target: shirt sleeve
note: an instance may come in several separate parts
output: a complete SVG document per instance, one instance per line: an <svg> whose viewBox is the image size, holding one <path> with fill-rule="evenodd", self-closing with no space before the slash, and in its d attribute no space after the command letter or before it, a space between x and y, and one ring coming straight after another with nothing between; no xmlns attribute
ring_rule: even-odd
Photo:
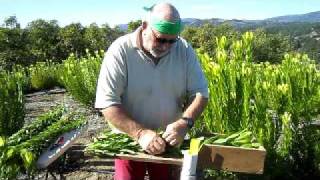
<svg viewBox="0 0 320 180"><path fill-rule="evenodd" d="M189 98L193 96L202 96L208 98L209 98L209 96L208 85L207 80L202 70L198 59L192 47L189 44L187 54L188 52L187 59L187 95Z"/></svg>
<svg viewBox="0 0 320 180"><path fill-rule="evenodd" d="M99 108L101 109L109 107L117 104L121 104L121 97L124 91L126 84L127 80L126 63L124 56L121 49L121 46L115 42L110 47L106 53L102 63L98 80L97 85L96 93L95 108Z"/></svg>

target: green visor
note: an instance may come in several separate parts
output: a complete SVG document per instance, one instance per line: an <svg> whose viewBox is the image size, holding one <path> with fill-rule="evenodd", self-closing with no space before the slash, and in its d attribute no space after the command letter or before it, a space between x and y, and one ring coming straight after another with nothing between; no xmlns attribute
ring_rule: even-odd
<svg viewBox="0 0 320 180"><path fill-rule="evenodd" d="M155 17L150 16L152 17L150 17L150 22L149 22L154 29L163 34L176 35L180 34L182 27L181 20L174 22L172 22ZM150 8L143 8L147 11L151 11L153 7L153 6Z"/></svg>

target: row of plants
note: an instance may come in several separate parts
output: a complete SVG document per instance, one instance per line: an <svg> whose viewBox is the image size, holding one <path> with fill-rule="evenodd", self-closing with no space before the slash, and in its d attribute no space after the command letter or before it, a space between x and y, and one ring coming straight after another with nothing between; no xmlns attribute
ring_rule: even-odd
<svg viewBox="0 0 320 180"><path fill-rule="evenodd" d="M22 68L16 67L12 72L4 71L0 71L0 129L0 136L8 136L12 134L18 130L23 126L25 113L24 106L24 102L25 102L23 94L24 89L27 83L26 72Z"/></svg>
<svg viewBox="0 0 320 180"><path fill-rule="evenodd" d="M103 55L104 55L104 51L97 51L92 55L87 51L86 57L78 58L73 54L70 54L70 56L60 64L55 63L50 61L48 62L39 62L34 65L30 66L28 69L30 80L30 91L48 89L52 88L56 86L64 87L77 100L85 105L92 106L94 102L95 96L95 91L97 83L97 78L99 73Z"/></svg>
<svg viewBox="0 0 320 180"><path fill-rule="evenodd" d="M86 57L80 58L76 58L72 53L63 63L59 76L64 86L67 90L75 99L84 104L88 106L93 106L95 98L96 89L98 76L99 74L103 56L105 51L96 51L94 55L91 55L88 51Z"/></svg>
<svg viewBox="0 0 320 180"><path fill-rule="evenodd" d="M72 54L61 65L50 61L46 62L39 62L26 68L19 66L14 67L13 71L0 71L0 129L0 136L9 136L17 131L24 125L25 108L24 110L25 100L24 96L25 92L44 90L58 86L66 88L68 92L72 94L73 97L85 105L92 106L95 98L95 91L97 78L102 60L103 50L92 55L87 52L87 56L79 59Z"/></svg>
<svg viewBox="0 0 320 180"><path fill-rule="evenodd" d="M37 62L36 64L32 65L27 68L28 76L30 80L29 89L29 91L37 91L41 90L50 89L56 86L64 87L59 74L61 70L60 70L62 66L63 65L55 63L51 61L46 61L48 62Z"/></svg>
<svg viewBox="0 0 320 180"><path fill-rule="evenodd" d="M217 38L217 48L215 53L215 57L210 57L204 53L198 53L199 58L205 73L208 80L210 95L209 103L205 111L202 116L203 121L197 124L194 133L200 135L204 131L211 133L229 134L246 129L250 130L257 139L267 150L266 169L265 175L273 178L284 176L294 179L309 173L313 174L320 171L319 166L319 132L309 126L315 117L319 115L320 111L320 74L314 61L310 60L307 55L295 54L286 54L281 64L277 65L267 63L253 64L252 53L252 43L254 38L252 33L248 32L243 35L241 40L234 41L229 49L226 47L227 41L226 37Z"/></svg>
<svg viewBox="0 0 320 180"><path fill-rule="evenodd" d="M47 150L52 143L62 134L70 131L84 125L86 122L83 116L73 112L69 113L65 111L65 109L61 106L59 106L54 109L32 121L31 124L24 127L14 134L7 138L3 137L0 138L0 179L16 179L18 175L23 173L27 174L31 176L38 171L36 166L37 160L43 151Z"/></svg>

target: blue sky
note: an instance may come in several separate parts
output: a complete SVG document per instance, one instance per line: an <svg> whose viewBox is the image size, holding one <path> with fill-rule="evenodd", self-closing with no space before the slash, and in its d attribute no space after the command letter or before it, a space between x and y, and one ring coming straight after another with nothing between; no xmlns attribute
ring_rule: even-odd
<svg viewBox="0 0 320 180"><path fill-rule="evenodd" d="M58 20L60 27L74 22L79 22L84 26L94 22L100 25L106 23L113 27L114 25L127 23L133 20L141 19L144 15L143 6L150 6L157 2L162 2L162 0L0 0L0 24L2 24L4 19L15 14L19 23L24 27L33 20L41 18L46 20L50 20L54 19ZM320 0L166 0L176 6L179 11L182 18L198 18L202 19L211 18L236 19L246 19L250 20L261 19L283 15L300 14L317 11L320 11Z"/></svg>

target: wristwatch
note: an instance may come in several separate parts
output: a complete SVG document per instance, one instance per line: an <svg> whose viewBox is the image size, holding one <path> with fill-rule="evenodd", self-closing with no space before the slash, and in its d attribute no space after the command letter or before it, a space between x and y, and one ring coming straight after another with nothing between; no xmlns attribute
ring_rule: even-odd
<svg viewBox="0 0 320 180"><path fill-rule="evenodd" d="M186 117L182 117L181 119L185 120L187 122L187 126L190 130L194 125L194 120L192 118Z"/></svg>

